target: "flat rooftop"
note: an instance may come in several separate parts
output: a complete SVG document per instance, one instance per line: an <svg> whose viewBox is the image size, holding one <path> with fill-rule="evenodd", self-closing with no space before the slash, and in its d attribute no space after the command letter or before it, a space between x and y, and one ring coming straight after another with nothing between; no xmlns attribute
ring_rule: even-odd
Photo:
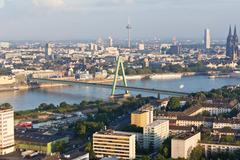
<svg viewBox="0 0 240 160"><path fill-rule="evenodd" d="M5 104L1 105L0 106L0 112L4 112L13 110L13 107L8 105L3 105Z"/></svg>
<svg viewBox="0 0 240 160"><path fill-rule="evenodd" d="M137 110L131 113L134 114L140 114L148 112L149 111L143 110Z"/></svg>
<svg viewBox="0 0 240 160"><path fill-rule="evenodd" d="M50 142L52 142L59 139L66 137L67 136L58 133L56 134L51 135L47 134L42 134L44 133L39 132L36 130L28 129L30 130L26 129L28 130L17 129L16 131L15 129L15 140L18 141L34 142L37 143L46 144Z"/></svg>
<svg viewBox="0 0 240 160"><path fill-rule="evenodd" d="M169 122L169 120L157 120L147 125L149 127L154 127L160 124L167 122Z"/></svg>
<svg viewBox="0 0 240 160"><path fill-rule="evenodd" d="M104 131L100 131L93 134L96 134L109 135L124 136L131 136L135 134L133 133L127 132L117 131L111 130L108 130Z"/></svg>
<svg viewBox="0 0 240 160"><path fill-rule="evenodd" d="M193 132L195 133L191 132L185 132L187 133L182 133L178 135L174 138L173 139L181 140L185 140L201 132Z"/></svg>

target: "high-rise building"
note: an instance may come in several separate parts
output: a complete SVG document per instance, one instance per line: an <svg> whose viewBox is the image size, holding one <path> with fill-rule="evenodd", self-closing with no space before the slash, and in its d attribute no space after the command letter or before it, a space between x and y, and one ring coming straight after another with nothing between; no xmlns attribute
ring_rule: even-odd
<svg viewBox="0 0 240 160"><path fill-rule="evenodd" d="M154 149L154 150L159 148L162 143L169 135L169 120L158 120L144 127L143 132L143 147L146 149Z"/></svg>
<svg viewBox="0 0 240 160"><path fill-rule="evenodd" d="M110 36L108 39L108 46L111 47L113 46L113 40Z"/></svg>
<svg viewBox="0 0 240 160"><path fill-rule="evenodd" d="M232 59L232 61L238 60L237 59L239 56L238 39L238 38L236 26L234 28L234 34L232 34L231 27L230 25L229 31L228 38L227 36L226 52L226 56Z"/></svg>
<svg viewBox="0 0 240 160"><path fill-rule="evenodd" d="M52 50L53 44L51 43L47 43L45 47L45 58L49 60L54 60L54 54L52 54Z"/></svg>
<svg viewBox="0 0 240 160"><path fill-rule="evenodd" d="M136 135L132 133L123 132L108 130L107 131L103 131L97 132L93 134L93 150L97 158L110 157L116 157L120 159L124 159L129 160L135 159L136 155Z"/></svg>
<svg viewBox="0 0 240 160"><path fill-rule="evenodd" d="M148 104L146 105L145 105L140 108L136 111L132 113L131 114L131 124L134 125L138 126L139 127L144 127L149 124L153 122L153 106L152 106Z"/></svg>
<svg viewBox="0 0 240 160"><path fill-rule="evenodd" d="M52 47L51 43L47 43L45 46L45 55L46 57L50 57L52 54Z"/></svg>
<svg viewBox="0 0 240 160"><path fill-rule="evenodd" d="M15 148L14 135L14 111L12 107L8 106L4 105L6 106L0 106L0 155L3 155L8 154L12 152L14 152Z"/></svg>
<svg viewBox="0 0 240 160"><path fill-rule="evenodd" d="M211 39L210 30L209 29L205 29L204 32L204 45L205 49L210 49L211 47Z"/></svg>
<svg viewBox="0 0 240 160"><path fill-rule="evenodd" d="M98 45L93 43L90 43L89 46L90 51L97 51L98 49Z"/></svg>
<svg viewBox="0 0 240 160"><path fill-rule="evenodd" d="M138 44L138 49L139 51L143 51L145 49L144 42L143 41Z"/></svg>

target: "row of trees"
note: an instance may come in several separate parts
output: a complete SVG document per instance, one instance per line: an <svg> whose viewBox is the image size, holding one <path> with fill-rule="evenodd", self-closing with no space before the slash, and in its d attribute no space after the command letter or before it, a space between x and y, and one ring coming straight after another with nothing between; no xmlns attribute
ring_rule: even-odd
<svg viewBox="0 0 240 160"><path fill-rule="evenodd" d="M40 115L46 114L46 112L63 113L63 114L66 113L77 111L82 111L86 109L94 109L98 108L102 106L111 106L117 103L111 101L109 102L105 102L101 100L97 100L95 101L82 101L81 103L77 104L69 104L65 102L61 102L59 105L49 104L43 103L39 105L36 109L30 110L19 111L15 112L15 118L17 119L32 118L36 118Z"/></svg>
<svg viewBox="0 0 240 160"><path fill-rule="evenodd" d="M127 70L125 71L127 75L148 74L157 73L164 73L171 72L175 73L186 72L198 72L205 73L209 71L210 69L206 67L203 63L199 62L198 63L194 63L190 64L186 67L182 67L181 65L177 64L168 64L164 66L156 68L154 67L155 68L148 67L150 68L142 68L134 69L130 67L125 69Z"/></svg>

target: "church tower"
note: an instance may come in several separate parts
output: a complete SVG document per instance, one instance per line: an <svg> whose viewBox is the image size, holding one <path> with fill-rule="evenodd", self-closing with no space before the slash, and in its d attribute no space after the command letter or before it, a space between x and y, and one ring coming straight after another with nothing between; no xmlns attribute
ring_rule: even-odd
<svg viewBox="0 0 240 160"><path fill-rule="evenodd" d="M234 56L232 57L236 57L232 60L236 60L239 56L238 40L238 38L236 26L234 27L233 42L233 54Z"/></svg>
<svg viewBox="0 0 240 160"><path fill-rule="evenodd" d="M231 57L232 59L233 55L233 37L231 29L231 25L229 28L229 33L227 38L226 51L226 56Z"/></svg>

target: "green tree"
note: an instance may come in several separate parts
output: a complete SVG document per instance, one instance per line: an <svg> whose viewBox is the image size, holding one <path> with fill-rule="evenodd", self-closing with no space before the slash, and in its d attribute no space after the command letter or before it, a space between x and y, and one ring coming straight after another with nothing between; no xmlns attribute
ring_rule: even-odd
<svg viewBox="0 0 240 160"><path fill-rule="evenodd" d="M86 133L86 129L87 131L86 125L83 123L78 123L76 127L77 129L77 133L80 135L85 135Z"/></svg>
<svg viewBox="0 0 240 160"><path fill-rule="evenodd" d="M237 116L238 112L238 109L236 108L234 108L230 111L229 116L231 118Z"/></svg>
<svg viewBox="0 0 240 160"><path fill-rule="evenodd" d="M171 97L167 105L168 110L173 111L175 111L179 110L180 104L180 99L177 97Z"/></svg>
<svg viewBox="0 0 240 160"><path fill-rule="evenodd" d="M235 141L235 140L234 136L228 135L224 136L222 136L220 141L223 142L231 143Z"/></svg>
<svg viewBox="0 0 240 160"><path fill-rule="evenodd" d="M95 154L93 150L92 143L91 142L87 142L85 146L85 147L84 151L88 153L89 153L90 159L94 159L95 158Z"/></svg>
<svg viewBox="0 0 240 160"><path fill-rule="evenodd" d="M158 154L156 158L156 160L166 160L168 159L163 156L164 155Z"/></svg>
<svg viewBox="0 0 240 160"><path fill-rule="evenodd" d="M55 144L55 152L59 152L62 153L65 149L66 144L65 141L57 141Z"/></svg>
<svg viewBox="0 0 240 160"><path fill-rule="evenodd" d="M204 151L203 147L202 147L199 145L193 149L190 155L189 159L192 160L202 160L203 157L204 159Z"/></svg>
<svg viewBox="0 0 240 160"><path fill-rule="evenodd" d="M164 157L168 157L169 156L168 153L169 155L169 150L167 146L166 145L163 149L163 153Z"/></svg>
<svg viewBox="0 0 240 160"><path fill-rule="evenodd" d="M170 158L171 156L171 138L173 137L167 137L169 138L165 139L161 146L160 145L159 153L165 157L166 158Z"/></svg>
<svg viewBox="0 0 240 160"><path fill-rule="evenodd" d="M143 157L142 155L142 160L151 160L151 158L149 156L145 155Z"/></svg>

